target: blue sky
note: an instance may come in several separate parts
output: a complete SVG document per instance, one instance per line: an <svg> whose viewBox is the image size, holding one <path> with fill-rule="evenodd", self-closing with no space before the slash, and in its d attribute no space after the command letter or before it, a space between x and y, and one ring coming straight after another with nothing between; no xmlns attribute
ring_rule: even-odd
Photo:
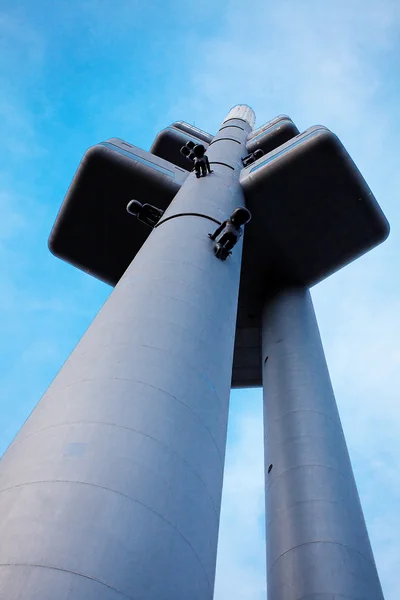
<svg viewBox="0 0 400 600"><path fill-rule="evenodd" d="M153 0L147 3L136 0L0 0L0 266L0 452L6 448L109 294L111 289L50 255L46 240L58 209L83 152L91 145L114 135L148 150L157 132L174 120L183 119L213 133L232 105L243 102L255 108L258 126L282 112L290 115L301 130L321 122L339 135L370 185L392 226L391 235L386 243L311 290L372 543L387 600L399 599L400 538L400 435L400 286L398 274L400 170L398 164L400 81L400 4L395 0L283 0L213 1ZM261 390L233 392L228 454L224 490L215 600L261 600L265 595Z"/></svg>

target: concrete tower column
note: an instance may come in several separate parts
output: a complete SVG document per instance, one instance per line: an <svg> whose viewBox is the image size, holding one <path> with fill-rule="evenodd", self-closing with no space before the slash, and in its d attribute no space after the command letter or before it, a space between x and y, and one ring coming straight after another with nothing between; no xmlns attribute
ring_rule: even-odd
<svg viewBox="0 0 400 600"><path fill-rule="evenodd" d="M284 290L276 294L266 305L263 318L263 362L267 545L268 600L384 600L366 528L332 388L310 295L306 288Z"/></svg>
<svg viewBox="0 0 400 600"><path fill-rule="evenodd" d="M227 425L242 248L239 243L226 263L215 258L207 234L245 202L238 178L246 141L254 120L252 110L242 106L229 115L207 151L214 173L198 180L192 172L160 221L3 457L0 469L0 598L12 600L212 600L213 592Z"/></svg>

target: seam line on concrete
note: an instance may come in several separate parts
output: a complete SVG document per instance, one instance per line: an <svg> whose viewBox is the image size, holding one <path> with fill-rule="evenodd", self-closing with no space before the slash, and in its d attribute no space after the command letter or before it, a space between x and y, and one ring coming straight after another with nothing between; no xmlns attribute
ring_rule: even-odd
<svg viewBox="0 0 400 600"><path fill-rule="evenodd" d="M338 506L342 506L346 507L346 505L341 502L336 501L322 498L309 498L311 499L296 501L291 503L284 506L285 507L280 507L276 510L276 514L280 514L287 510L299 505L303 504L307 504L315 502L322 502L330 504L334 504ZM268 526L277 518L273 517L267 520Z"/></svg>
<svg viewBox="0 0 400 600"><path fill-rule="evenodd" d="M327 540L314 540L316 541L305 542L294 546L281 554L274 562L268 570L268 573L270 573L274 567L277 562L285 555L297 548L308 545L317 544L325 544L336 545L347 549L363 557L367 562L375 567L376 565L362 553L348 545L339 542L335 542Z"/></svg>
<svg viewBox="0 0 400 600"><path fill-rule="evenodd" d="M208 427L195 410L172 393L160 387L138 379L119 377L98 377L97 380L106 379L120 379L122 380L136 382L160 391L173 398L191 411L199 418L208 430ZM201 375L192 364L182 359L182 362L186 364L198 377L207 387L216 398L218 405L221 405L221 400L213 384L208 379L206 375ZM164 354L170 355L168 350L145 344L137 344L132 347L148 348ZM104 348L116 346L113 344L100 344L99 347ZM84 357L88 353L85 351L76 355L79 357ZM72 382L63 387L65 388L75 384L77 382ZM128 343L118 344L118 347L128 345ZM56 386L54 386L54 389L63 389ZM180 355L173 355L176 356Z"/></svg>
<svg viewBox="0 0 400 600"><path fill-rule="evenodd" d="M219 404L221 404L221 400L218 395L214 385L203 372L197 371L195 367L184 359L184 361L194 372L198 374L199 378L205 383L212 393L217 399ZM146 344L139 344L139 347L148 348L158 351L163 354L169 354L169 351L152 345ZM182 402L183 405L189 408L195 415L195 411ZM208 428L202 419L200 419L206 428L208 431ZM170 394L169 395L179 401L174 395ZM174 353L173 356L179 357L180 356ZM211 431L210 433L212 438Z"/></svg>
<svg viewBox="0 0 400 600"><path fill-rule="evenodd" d="M179 403L183 406L197 418L209 434L215 446L222 463L224 460L217 443L211 431L199 414L191 407L171 393L157 386L136 379L120 378L116 377L114 378L97 378L91 380L99 380L103 379L116 380L123 380L136 382L146 387L158 390ZM54 387L55 391L61 391L61 390L81 382L73 382L63 387ZM139 347L145 347L157 350L161 352L168 353L167 351L148 345L139 345ZM221 401L213 386L212 393L216 398L219 405L221 405ZM194 370L193 366L187 363L189 367ZM77 356L84 356L84 352ZM200 376L200 377L207 385L207 382Z"/></svg>
<svg viewBox="0 0 400 600"><path fill-rule="evenodd" d="M224 124L228 122L233 120L237 121L238 120L242 121L247 124L249 123L244 119L238 117L234 117L229 119L228 119L222 123Z"/></svg>
<svg viewBox="0 0 400 600"><path fill-rule="evenodd" d="M229 128L237 128L243 131L245 131L245 129L244 128L237 125L227 125L222 127L218 130L221 131L224 129Z"/></svg>
<svg viewBox="0 0 400 600"><path fill-rule="evenodd" d="M200 558L190 542L179 530L174 524L169 521L162 515L147 505L132 497L116 490L92 483L88 482L68 480L38 480L40 481L29 482L18 484L5 489L0 492L1 493L25 486L41 484L46 483L55 484L59 483L64 484L72 484L92 487L119 495L145 508L157 516L171 527L186 543L191 549L193 553L204 572L208 584L211 588L211 584L206 570Z"/></svg>
<svg viewBox="0 0 400 600"><path fill-rule="evenodd" d="M114 427L131 431L136 431L129 428L111 423L96 421L82 421L69 421L49 426L45 428L36 431L23 438L22 442L26 439L31 437L53 429L79 425L98 425ZM209 490L200 476L185 459L171 450L171 453L179 458L187 465L203 487L215 513L217 520L219 514ZM156 471L151 469L147 464L146 467L146 472L150 473L155 477L160 479L160 475ZM132 460L131 463L141 467L144 465L139 460ZM161 479L165 485L167 489L171 489L169 482L165 479ZM9 488L4 488L3 491L0 487L0 494ZM153 438L142 433L143 436Z"/></svg>
<svg viewBox="0 0 400 600"><path fill-rule="evenodd" d="M210 144L210 146L218 142L223 141L232 141L238 143L240 146L241 144L242 143L238 140L230 137L224 137L222 138L214 139Z"/></svg>
<svg viewBox="0 0 400 600"><path fill-rule="evenodd" d="M96 421L86 421L83 420L79 421L69 421L49 426L31 433L21 440L18 441L10 450L14 448L18 443L22 442L26 439L31 437L53 429L69 426L82 425L99 425L119 428L134 432L154 440L152 437L131 428L106 422ZM205 483L201 477L185 459L167 447L171 452L171 453L179 458L187 465L203 487L210 501L217 518L219 514L212 497ZM152 473L159 477L157 473L146 466L147 471ZM137 465L142 466L142 463L138 461L131 461ZM163 480L169 489L171 489L167 481ZM0 489L0 493L8 488Z"/></svg>
<svg viewBox="0 0 400 600"><path fill-rule="evenodd" d="M273 442L274 446L280 445L278 446L280 446L301 438L310 438L322 440L326 441L327 440L327 436L316 433L305 433L307 434L303 434L293 435L282 440L276 441L275 439Z"/></svg>
<svg viewBox="0 0 400 600"><path fill-rule="evenodd" d="M177 213L159 221L156 225L155 228L157 228L164 223L175 218L179 217L188 216L192 216L204 218L212 221L219 225L221 224L221 222L214 218L204 214L198 213Z"/></svg>
<svg viewBox="0 0 400 600"><path fill-rule="evenodd" d="M161 320L154 317L131 316L124 321L118 320L109 321L107 322L117 326L128 323L132 321L138 321L142 323L144 321L156 321L165 324L166 322L168 326L175 327L189 334L192 334L193 330L190 329L179 324L178 322ZM128 344L128 342L123 342L115 343L105 343L99 344L99 347L120 346L124 346ZM83 356L87 354L87 349L82 351L78 353L77 351L76 356ZM219 328L215 326L214 330L222 333L224 331ZM205 339L201 336L200 341L204 343ZM204 335L204 328L199 332ZM256 346L254 349L257 350ZM161 350L163 348L158 348Z"/></svg>
<svg viewBox="0 0 400 600"><path fill-rule="evenodd" d="M198 416L193 409L166 390L159 387L137 379L125 377L97 377L95 378L85 378L79 381L91 380L92 379L99 380L103 379L108 380L120 379L121 380L136 382L143 384L163 392L176 400L180 402ZM214 386L205 375L202 376L195 368L192 364L182 359L182 362L190 368L207 387L216 398L219 405L221 405L221 400ZM143 344L139 344L134 347L148 348L164 354L169 354L169 351L154 346ZM75 384L79 382L72 382L62 387L55 386L54 384L53 389L63 389ZM81 352L76 356L85 356L88 352ZM106 347L106 345L100 345L100 347Z"/></svg>
<svg viewBox="0 0 400 600"><path fill-rule="evenodd" d="M287 473L294 470L306 467L319 467L327 469L334 471L339 474L345 479L354 482L353 478L346 475L337 469L333 467L326 465L320 464L310 463L308 464L304 464L295 466L285 470L280 473L268 487L267 489L269 493L269 491L275 483L280 478Z"/></svg>
<svg viewBox="0 0 400 600"><path fill-rule="evenodd" d="M139 313L129 315L124 321L124 323L128 323L132 321L138 321L142 322L146 320L151 321L156 321L164 324L165 325L175 327L191 334L193 333L193 329L188 328L176 321L160 319L155 316L150 317L142 315ZM160 293L162 297L182 302L199 310L199 305L192 303L190 303L177 297L171 296L166 294ZM224 329L214 320L210 317L206 316L206 320L212 324L214 333L216 330L220 333L224 333ZM115 324L121 324L122 320L113 319L112 321L108 320L109 324L111 322ZM248 348L258 350L258 346L241 346L241 348ZM204 328L200 330L200 334L204 334ZM189 286L191 289L196 291L193 286ZM102 344L102 346L106 346L108 344Z"/></svg>
<svg viewBox="0 0 400 600"><path fill-rule="evenodd" d="M86 424L94 424L111 427L119 428L133 432L157 442L185 463L202 484L207 493L216 512L218 514L216 507L211 494L202 478L189 462L171 448L156 438L140 431L126 426L106 422L89 420L82 420L80 421L69 421L52 425L30 433L20 440L17 440L8 450L12 450L14 447L28 438L54 428L73 425ZM4 490L0 490L1 494Z"/></svg>
<svg viewBox="0 0 400 600"><path fill-rule="evenodd" d="M28 420L35 409L40 405L47 395L47 392L53 387L55 380L56 382L57 374L51 382L48 389L45 394L43 394L36 406L30 413L26 418L21 428L22 429L25 424ZM190 329L187 328L178 323L168 322L174 326L178 327L190 333ZM5 450L3 454L5 454L14 444L14 440L12 440ZM161 280L164 278L158 277L152 279L156 280ZM143 383L145 385L151 385L144 382L139 381L139 383ZM151 386L166 392L169 393L165 390L160 389L155 386ZM139 317L131 317L131 319L139 319ZM156 320L154 317L152 318L147 318L147 319L152 320ZM84 355L86 353L82 352L78 356ZM140 317L140 320L146 319L145 317ZM70 358L69 356L65 362L67 362ZM196 289L192 286L188 286L194 289ZM219 397L217 395L218 401L220 401Z"/></svg>
<svg viewBox="0 0 400 600"><path fill-rule="evenodd" d="M107 380L111 381L115 380L135 382L151 387L160 391L179 401L178 398L169 392L159 387L142 381L138 379L134 379L125 377L88 377L68 384L61 387L53 386L54 390L59 391L78 384L82 382ZM220 404L220 399L214 390L213 393L217 399ZM83 352L80 356L84 356ZM187 406L182 402L186 407Z"/></svg>
<svg viewBox="0 0 400 600"><path fill-rule="evenodd" d="M0 567L18 567L39 568L48 569L62 572L67 573L90 580L111 589L125 598L127 598L130 600L135 600L130 596L128 596L122 592L110 585L94 577L87 575L74 571L53 566L36 564L34 563L1 563Z"/></svg>
<svg viewBox="0 0 400 600"><path fill-rule="evenodd" d="M318 414L320 414L330 419L335 425L339 426L341 431L342 431L342 427L340 422L339 419L335 420L335 418L324 412L315 410L316 409L298 409L294 410L288 411L277 417L273 418L273 423L269 423L265 433L270 429L275 422L285 417L290 414L301 412L312 412Z"/></svg>

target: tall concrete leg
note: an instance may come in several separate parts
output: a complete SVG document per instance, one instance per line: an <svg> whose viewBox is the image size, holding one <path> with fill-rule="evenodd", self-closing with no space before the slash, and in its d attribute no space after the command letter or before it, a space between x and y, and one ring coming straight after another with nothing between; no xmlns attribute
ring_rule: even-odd
<svg viewBox="0 0 400 600"><path fill-rule="evenodd" d="M0 599L12 600L212 600L213 592L229 400L241 259L240 243L225 264L214 256L208 234L218 226L212 219L221 221L245 201L238 179L250 124L239 119L234 141L226 139L226 123L208 152L214 173L198 180L191 174L165 214L38 405L3 457L0 472Z"/></svg>
<svg viewBox="0 0 400 600"><path fill-rule="evenodd" d="M382 600L383 596L364 520L331 384L309 291L305 289L289 289L277 294L265 307L263 323L263 369L266 485L267 570L268 600Z"/></svg>

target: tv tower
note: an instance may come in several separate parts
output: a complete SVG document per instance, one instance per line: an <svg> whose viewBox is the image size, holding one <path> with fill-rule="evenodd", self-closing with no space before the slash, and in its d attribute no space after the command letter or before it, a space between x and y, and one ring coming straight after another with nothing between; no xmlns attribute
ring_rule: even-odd
<svg viewBox="0 0 400 600"><path fill-rule="evenodd" d="M387 238L389 225L362 176L338 138L324 126L315 126L300 134L292 120L283 114L254 131L255 115L249 106L237 105L229 112L215 136L178 121L158 134L149 153L115 137L90 148L82 159L51 232L49 243L52 253L116 287L2 458L0 469L0 598L6 600L211 600L213 596L230 387L264 386L268 600L383 600L382 593L308 289ZM252 221L236 218L247 213Z"/></svg>

